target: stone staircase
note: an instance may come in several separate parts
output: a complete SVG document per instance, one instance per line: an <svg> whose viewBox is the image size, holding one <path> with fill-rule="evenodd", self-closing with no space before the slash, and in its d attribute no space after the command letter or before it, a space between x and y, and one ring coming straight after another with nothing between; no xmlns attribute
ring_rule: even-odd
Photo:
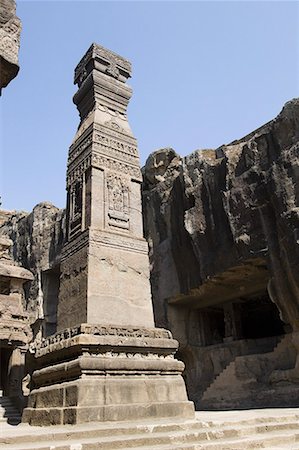
<svg viewBox="0 0 299 450"><path fill-rule="evenodd" d="M79 426L72 426L32 427L26 424L22 424L16 427L6 426L0 434L0 448L8 450L112 450L120 449L138 450L194 450L199 449L222 450L243 450L257 448L299 450L299 409L286 410L240 411L234 415L230 415L231 411L210 413L206 412L196 413L196 419L185 421L170 421L166 420L131 423L91 423Z"/></svg>
<svg viewBox="0 0 299 450"><path fill-rule="evenodd" d="M268 381L271 372L276 369L287 369L294 367L296 355L295 350L291 343L291 335L287 333L272 351L267 353L238 356L217 376L212 384L206 389L200 402L200 409L212 410L219 409L255 408L260 407L299 406L299 388L290 383L275 385L271 385Z"/></svg>
<svg viewBox="0 0 299 450"><path fill-rule="evenodd" d="M21 421L21 414L18 409L17 409L13 403L13 402L9 397L3 396L3 392L4 391L0 390L0 422L6 422L12 424L19 424Z"/></svg>

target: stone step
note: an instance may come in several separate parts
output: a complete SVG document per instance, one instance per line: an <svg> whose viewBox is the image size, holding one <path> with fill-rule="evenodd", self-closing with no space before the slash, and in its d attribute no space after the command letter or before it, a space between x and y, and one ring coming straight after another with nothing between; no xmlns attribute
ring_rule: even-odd
<svg viewBox="0 0 299 450"><path fill-rule="evenodd" d="M146 447L147 450L205 450L247 450L259 448L264 448L268 450L286 450L284 449L293 450L299 450L299 441L298 444L299 434L286 433L282 435L277 433L270 433L266 436L258 436L253 438L233 439L220 440L216 442L207 442L203 443L199 442L191 444L179 444L178 447L175 443L172 445L163 445ZM126 450L144 450L144 447L127 447ZM81 450L93 450L93 449L83 446Z"/></svg>
<svg viewBox="0 0 299 450"><path fill-rule="evenodd" d="M0 398L0 424L5 423L7 422L15 425L20 423L21 421L21 415L19 411L15 406L10 398L2 395Z"/></svg>
<svg viewBox="0 0 299 450"><path fill-rule="evenodd" d="M235 449L244 447L237 447L241 442L245 441L252 446L246 448L266 448L260 445L263 440L271 445L281 442L293 442L296 436L299 440L299 430L298 419L292 422L288 421L273 421L252 425L251 426L234 423L235 427L229 426L221 426L198 423L198 429L190 430L189 428L179 431L172 431L164 427L164 432L147 429L147 432L140 433L140 429L137 429L137 433L131 434L124 434L115 435L115 430L110 430L110 436L83 437L79 438L75 433L68 432L67 439L61 439L61 433L54 433L51 440L49 435L45 434L43 435L37 434L34 440L35 433L32 429L31 441L2 445L1 448L9 450L64 450L68 449L75 450L97 450L95 449L110 450L136 448L153 448L161 446L180 449L184 445L188 445L195 449L198 448L224 449L229 448ZM258 446L254 445L257 440ZM220 447L223 443L224 447Z"/></svg>
<svg viewBox="0 0 299 450"><path fill-rule="evenodd" d="M252 407L258 407L260 403L253 403L258 395L256 391L261 387L265 392L272 386L260 383L260 378L262 374L267 374L279 366L282 369L288 368L285 359L289 361L294 360L292 364L295 363L295 355L294 350L291 344L291 335L287 334L280 339L271 351L265 353L263 352L256 354L240 355L235 357L207 388L203 394L201 401L201 407L207 409L214 403L218 409L224 407L236 408L241 406L240 399L239 402L237 396L242 397L244 392L248 392L253 402L251 403ZM223 400L228 399L228 406L224 406L219 398L223 397ZM298 404L290 402L289 406ZM271 402L266 406L273 406ZM246 370L249 366L250 370Z"/></svg>
<svg viewBox="0 0 299 450"><path fill-rule="evenodd" d="M118 436L122 436L139 434L183 432L195 431L200 432L208 432L221 429L227 434L232 429L239 428L240 430L257 427L263 427L268 429L273 426L281 429L291 427L296 427L299 420L299 411L298 414L293 414L277 416L262 416L254 418L248 418L245 420L241 420L209 421L196 420L190 421L164 422L137 423L132 425L132 423L117 424L113 423L102 424L91 423L87 425L72 427L73 426L55 427L33 427L23 424L18 429L22 433L8 433L0 435L0 444L14 444L32 442L32 436L38 433L39 441L58 440L73 439L80 439L97 437Z"/></svg>

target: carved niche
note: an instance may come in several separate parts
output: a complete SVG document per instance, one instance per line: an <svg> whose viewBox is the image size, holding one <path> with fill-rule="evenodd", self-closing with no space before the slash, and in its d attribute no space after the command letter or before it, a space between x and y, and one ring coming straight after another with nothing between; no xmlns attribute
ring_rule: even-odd
<svg viewBox="0 0 299 450"><path fill-rule="evenodd" d="M82 230L82 220L83 198L83 182L82 177L80 179L76 180L74 184L71 185L70 190L70 206L69 227L69 237L72 237Z"/></svg>
<svg viewBox="0 0 299 450"><path fill-rule="evenodd" d="M129 229L129 216L130 206L129 187L127 183L120 177L116 174L110 173L107 177L106 183L107 187L108 223L109 226L124 229Z"/></svg>

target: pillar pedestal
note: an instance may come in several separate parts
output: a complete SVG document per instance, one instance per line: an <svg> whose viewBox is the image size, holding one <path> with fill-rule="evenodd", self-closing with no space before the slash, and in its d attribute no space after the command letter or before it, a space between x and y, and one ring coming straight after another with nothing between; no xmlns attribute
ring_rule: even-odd
<svg viewBox="0 0 299 450"><path fill-rule="evenodd" d="M170 333L164 329L100 326L84 324L61 332L47 339L36 351L37 362L39 367L33 374L33 388L30 394L29 403L23 415L23 421L33 425L76 424L93 421L124 421L141 419L170 417L175 418L194 418L194 404L188 401L184 382L181 374L185 364L173 358L177 348L177 341L173 340Z"/></svg>

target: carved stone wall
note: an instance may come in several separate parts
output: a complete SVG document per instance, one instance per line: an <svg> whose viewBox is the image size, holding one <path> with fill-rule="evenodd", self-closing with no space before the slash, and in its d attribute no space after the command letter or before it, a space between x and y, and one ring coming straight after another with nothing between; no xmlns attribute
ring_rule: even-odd
<svg viewBox="0 0 299 450"><path fill-rule="evenodd" d="M287 103L277 118L242 139L214 150L200 150L182 159L172 149L162 149L149 156L143 173L144 177L143 192L145 230L150 246L152 291L159 325L166 325L165 302L170 299L179 301L181 296L188 296L190 301L209 302L209 292L215 294L216 290L226 299L233 298L234 293L224 292L223 281L216 277L223 273L229 279L232 287L243 287L242 291L251 290L251 285L246 280L259 280L259 288L266 283L270 297L276 304L285 323L291 324L293 330L299 330L299 281L298 277L299 253L298 237L299 223L299 99ZM235 296L241 295L236 291Z"/></svg>
<svg viewBox="0 0 299 450"><path fill-rule="evenodd" d="M192 399L199 405L202 392L236 355L251 352L240 330L240 314L242 310L247 329L246 338L253 337L248 331L250 314L252 331L259 325L261 335L271 322L268 336L281 334L287 331L293 331L293 344L298 349L299 305L299 189L299 99L294 99L286 104L280 114L273 120L247 136L215 150L199 150L182 159L173 149L162 149L150 155L143 170L143 203L145 231L150 246L151 280L155 317L158 326L168 327L180 343L180 356L186 364L186 374L187 386ZM276 374L271 380L296 379L295 371L285 374ZM256 342L255 354L264 351ZM270 378L264 386L264 391L269 388ZM281 400L281 404L287 404L286 395ZM251 401L257 394L253 391Z"/></svg>
<svg viewBox="0 0 299 450"><path fill-rule="evenodd" d="M65 212L48 203L40 203L35 207L31 213L11 211L12 212L2 211L3 222L0 226L0 235L4 235L10 238L13 242L12 255L15 261L24 267L30 270L34 275L34 279L26 290L25 308L29 314L31 323L33 327L35 335L47 335L56 330L57 314L57 293L60 275L60 267L61 249L64 241L65 229Z"/></svg>

